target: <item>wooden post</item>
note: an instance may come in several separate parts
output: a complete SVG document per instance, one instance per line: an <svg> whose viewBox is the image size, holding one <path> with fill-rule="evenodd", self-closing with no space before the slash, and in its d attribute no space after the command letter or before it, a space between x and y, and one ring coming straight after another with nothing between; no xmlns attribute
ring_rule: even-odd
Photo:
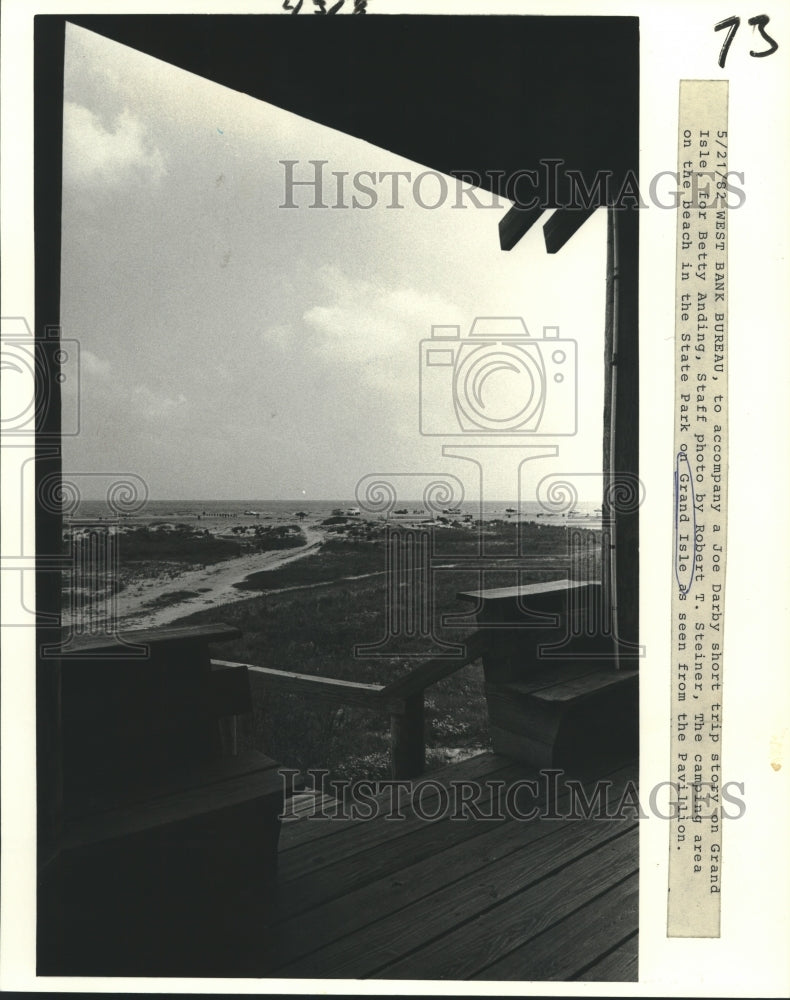
<svg viewBox="0 0 790 1000"><path fill-rule="evenodd" d="M57 17L37 18L34 30L34 65L36 84L34 102L34 153L36 168L34 179L35 262L36 412L36 498L43 496L45 483L58 481L62 468L59 440L61 425L61 392L57 356L61 339L53 334L59 323L60 307L61 203L61 173L65 21ZM60 629L47 624L48 619L58 621L61 610L61 575L46 567L46 558L62 554L62 516L56 505L36 504L35 532L37 557L41 558L41 567L36 572L36 612L40 620L36 628L36 654L37 838L39 874L56 858L61 833L63 804L61 741L61 665L57 655L45 656L44 649L57 646L62 638ZM47 915L40 911L42 925Z"/></svg>
<svg viewBox="0 0 790 1000"><path fill-rule="evenodd" d="M602 581L605 601L610 603L612 628L615 636L615 658L617 667L625 652L632 658L637 649L639 607L638 600L639 562L638 530L638 430L639 382L638 373L638 211L608 207L603 455ZM633 489L637 495L632 505L623 499L619 506L612 503L613 496L627 497Z"/></svg>
<svg viewBox="0 0 790 1000"><path fill-rule="evenodd" d="M638 325L639 211L636 207L623 210L615 210L614 252L615 282L615 312L614 347L616 365L613 389L614 413L614 439L612 445L612 468L625 496L632 489L638 490L639 462L639 348ZM615 566L614 580L615 584L614 602L618 655L622 659L627 655L631 667L636 665L634 658L638 655L639 617L639 504L621 503L616 511L616 547L613 554Z"/></svg>
<svg viewBox="0 0 790 1000"><path fill-rule="evenodd" d="M615 390L616 343L615 318L617 273L615 248L616 211L611 205L607 209L607 242L605 316L603 435L602 478L601 582L603 599L607 607L607 618L616 633L617 624L614 610L616 603L616 574L614 570L616 545L616 525L611 503L611 489L614 479L613 453L614 421L616 410L614 396ZM619 666L615 649L615 666Z"/></svg>
<svg viewBox="0 0 790 1000"><path fill-rule="evenodd" d="M393 778L414 778L423 772L425 764L424 719L424 692L421 691L406 698L402 712L391 714L391 765Z"/></svg>

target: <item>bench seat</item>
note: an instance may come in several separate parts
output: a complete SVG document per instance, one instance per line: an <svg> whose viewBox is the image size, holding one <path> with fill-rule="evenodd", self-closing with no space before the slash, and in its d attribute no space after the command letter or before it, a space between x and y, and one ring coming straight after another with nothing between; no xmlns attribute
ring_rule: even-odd
<svg viewBox="0 0 790 1000"><path fill-rule="evenodd" d="M495 751L537 767L559 767L572 768L595 756L613 765L633 758L637 749L638 675L636 671L594 670L579 677L578 665L559 666L554 669L554 682L535 690L530 681L518 682L486 683L485 687L492 744Z"/></svg>
<svg viewBox="0 0 790 1000"><path fill-rule="evenodd" d="M41 910L54 916L39 926L39 975L150 975L227 974L229 967L217 965L233 955L236 940L262 926L276 892L277 851L286 790L277 762L255 749L237 753L233 718L252 709L251 690L246 666L213 666L209 644L239 636L238 629L218 626L128 632L116 639L93 638L72 642L62 657L62 724L63 806L57 858L40 887Z"/></svg>
<svg viewBox="0 0 790 1000"><path fill-rule="evenodd" d="M633 669L617 669L612 638L591 625L603 609L600 584L583 581L560 580L522 586L465 592L458 597L476 605L477 621L485 638L483 661L490 733L494 751L539 768L563 767L573 768L595 759L613 766L633 758L638 748L638 672Z"/></svg>
<svg viewBox="0 0 790 1000"><path fill-rule="evenodd" d="M240 755L219 758L195 768L182 768L166 773L150 783L133 786L123 798L123 805L107 799L96 801L92 811L66 823L61 841L61 851L68 852L82 850L94 845L135 836L143 836L152 831L173 827L254 802L260 803L263 811L275 821L283 806L284 786L277 762L256 751L250 751Z"/></svg>

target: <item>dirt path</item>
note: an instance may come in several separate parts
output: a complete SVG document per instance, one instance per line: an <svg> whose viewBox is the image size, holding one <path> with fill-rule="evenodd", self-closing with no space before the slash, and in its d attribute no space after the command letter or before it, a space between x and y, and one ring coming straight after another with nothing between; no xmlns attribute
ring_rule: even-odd
<svg viewBox="0 0 790 1000"><path fill-rule="evenodd" d="M271 551L227 560L210 566L186 570L173 578L149 580L132 585L117 596L116 613L124 628L155 627L166 624L199 610L255 597L255 591L239 590L233 586L251 574L265 570L273 570L288 563L310 556L317 552L325 537L325 532L311 527L302 526L308 544L297 549ZM187 598L160 608L143 607L173 591L198 591L198 596Z"/></svg>

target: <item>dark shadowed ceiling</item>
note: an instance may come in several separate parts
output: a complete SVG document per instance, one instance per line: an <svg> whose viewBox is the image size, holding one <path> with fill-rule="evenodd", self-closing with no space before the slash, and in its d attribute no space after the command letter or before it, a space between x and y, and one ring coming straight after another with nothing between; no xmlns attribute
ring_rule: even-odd
<svg viewBox="0 0 790 1000"><path fill-rule="evenodd" d="M507 175L536 165L541 158L554 157L591 178L596 170L607 169L620 176L638 165L638 22L637 18L484 16L296 16L283 15L163 15L69 16L69 21L202 76L312 120L350 134L444 173L502 171ZM498 187L490 178L483 186Z"/></svg>

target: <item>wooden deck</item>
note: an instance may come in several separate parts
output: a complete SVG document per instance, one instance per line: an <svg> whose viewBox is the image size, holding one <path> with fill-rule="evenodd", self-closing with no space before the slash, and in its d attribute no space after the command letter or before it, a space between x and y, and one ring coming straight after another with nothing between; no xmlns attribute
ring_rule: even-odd
<svg viewBox="0 0 790 1000"><path fill-rule="evenodd" d="M444 803L437 782L449 790L461 781L477 781L483 788L480 811L491 811L486 798L499 781L505 790L518 781L537 774L489 752L426 776L421 812L439 817L430 822L405 805L402 819L299 818L284 822L280 843L278 884L267 915L258 924L246 922L245 957L238 956L234 975L324 978L636 981L637 975L638 866L638 825L631 810L618 819L568 818L570 800L561 784L556 810L562 819L449 819L452 796ZM604 775L612 783L608 799L613 813L628 782L638 777L635 763ZM537 800L527 797L515 800L523 812Z"/></svg>
<svg viewBox="0 0 790 1000"><path fill-rule="evenodd" d="M149 660L129 661L127 648L83 645L69 661L62 688L63 821L55 858L43 871L39 885L38 968L40 975L219 976L234 978L635 981L637 972L638 836L635 799L617 816L624 791L636 794L632 706L610 700L593 708L586 685L594 666L578 667L557 686L557 670L536 667L529 679L505 677L486 685L490 719L523 740L525 730L542 739L559 718L562 699L580 702L596 725L578 715L566 719L565 761L583 762L588 774L538 771L555 759L552 729L540 760L518 742L410 780L423 769L423 688L449 673L447 660L428 661L383 688L210 659L205 630L127 634L151 645ZM249 675L270 685L301 688L385 710L391 714L393 773L404 779L364 789L365 798L337 802L331 786L287 800L281 830L277 819L288 784L275 761L249 751L235 756L236 730L219 731L215 720L250 707ZM482 649L485 669L494 669L482 629L467 642L466 663ZM530 700L547 694L552 714L542 717ZM603 781L608 782L607 802L595 799ZM610 675L605 673L595 689L611 690ZM554 773L558 787L548 795L548 773Z"/></svg>

